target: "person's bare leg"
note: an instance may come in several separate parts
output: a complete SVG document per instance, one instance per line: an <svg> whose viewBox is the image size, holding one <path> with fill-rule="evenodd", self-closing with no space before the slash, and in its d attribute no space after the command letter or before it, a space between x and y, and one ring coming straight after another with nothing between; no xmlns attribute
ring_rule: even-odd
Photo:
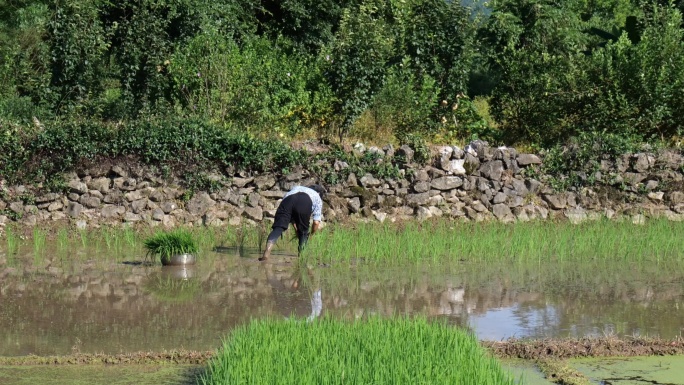
<svg viewBox="0 0 684 385"><path fill-rule="evenodd" d="M274 248L276 242L281 235L286 229L279 227L274 227L268 237L265 249L263 255L257 260L261 261L265 261L269 259L273 248Z"/></svg>
<svg viewBox="0 0 684 385"><path fill-rule="evenodd" d="M271 252L275 244L275 242L273 241L267 241L265 249L263 255L257 260L262 261L267 261L270 257Z"/></svg>

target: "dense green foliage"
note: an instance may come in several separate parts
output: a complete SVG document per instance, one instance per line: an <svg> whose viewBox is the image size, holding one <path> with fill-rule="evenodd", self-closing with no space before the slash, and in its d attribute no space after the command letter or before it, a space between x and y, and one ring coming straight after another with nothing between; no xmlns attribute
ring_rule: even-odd
<svg viewBox="0 0 684 385"><path fill-rule="evenodd" d="M52 122L45 126L28 126L24 128L16 124L8 125L5 134L0 137L0 143L8 150L0 153L0 178L12 183L24 181L43 181L43 189L54 191L64 187L60 177L63 172L93 166L104 159L115 159L132 158L154 167L165 177L174 175L179 177L192 194L195 190L209 190L220 186L219 181L209 179L208 174L215 173L230 179L236 172L263 172L268 171L284 174L299 166L307 165L322 182L333 183L346 179L351 172L361 175L369 173L378 177L397 177L403 160L399 157L385 158L375 153L367 152L362 155L345 152L340 146L333 146L333 150L316 155L292 147L277 139L263 139L196 118L184 119L135 120L127 123L114 124L97 121L63 120ZM335 160L348 163L348 168L334 169ZM420 148L420 143L411 142L415 147ZM424 154L418 161L426 161Z"/></svg>
<svg viewBox="0 0 684 385"><path fill-rule="evenodd" d="M628 136L636 133L643 139L680 135L682 131L681 96L680 90L684 81L684 62L680 60L684 47L681 12L675 8L647 3L629 6L628 2L615 2L609 9L585 5L581 2L563 2L561 6L551 1L526 0L521 2L493 1L493 14L486 29L489 47L495 51L491 58L499 69L500 81L494 91L493 108L503 131L542 145L550 145L583 132L608 132ZM624 17L625 7L631 15Z"/></svg>
<svg viewBox="0 0 684 385"><path fill-rule="evenodd" d="M232 331L225 341L223 347L209 363L207 373L200 379L202 384L427 384L481 384L502 385L517 383L502 370L499 363L487 354L472 333L439 322L429 323L424 319L373 319L348 322L326 318L316 322L258 320Z"/></svg>
<svg viewBox="0 0 684 385"><path fill-rule="evenodd" d="M476 137L503 144L549 148L584 135L609 135L639 141L680 138L684 127L684 38L681 2L638 0L511 0L475 1L413 0L278 1L264 0L123 0L0 0L0 173L7 178L28 164L28 172L48 174L70 168L84 157L138 155L151 159L197 152L197 147L210 145L176 142L177 131L198 130L197 140L207 137L203 127L219 127L229 146L209 149L207 160L264 168L261 157L223 156L242 151L251 156L254 138L346 140L355 137L398 144L436 140L465 141ZM64 153L63 159L44 157ZM246 149L234 143L251 143ZM37 137L38 144L27 143Z"/></svg>

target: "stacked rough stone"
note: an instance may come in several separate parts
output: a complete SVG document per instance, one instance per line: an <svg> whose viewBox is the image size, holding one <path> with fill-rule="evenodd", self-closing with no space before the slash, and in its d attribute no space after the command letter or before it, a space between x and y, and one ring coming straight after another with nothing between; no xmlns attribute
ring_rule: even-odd
<svg viewBox="0 0 684 385"><path fill-rule="evenodd" d="M355 152L373 151L385 157L400 156L407 163L397 179L379 179L371 175L351 175L342 183L328 187L330 192L324 215L329 220L359 219L370 220L425 219L433 217L447 217L463 220L498 220L506 222L553 218L566 218L574 222L602 217L627 216L640 223L647 216L664 216L674 220L682 220L684 212L684 184L682 155L674 151L628 154L616 159L603 161L600 169L593 178L603 182L598 187L560 192L553 191L540 180L529 177L525 170L543 161L538 155L520 154L513 148L488 146L486 142L474 141L463 149L455 146L440 146L430 166L417 166L413 161L414 152L407 145L395 150L356 146ZM39 195L30 199L32 186L7 186L1 181L0 226L14 219L30 226L52 221L70 220L80 227L109 223L141 223L171 227L182 224L218 226L262 221L273 217L278 204L286 192L294 185L306 185L317 182L304 168L285 175L274 173L255 175L239 173L230 177L219 175L206 176L223 186L218 192L195 192L189 200L183 199L189 195L174 178L165 179L143 166L115 166L109 168L99 167L67 175L68 192ZM336 161L333 166L339 171L349 167L345 162Z"/></svg>

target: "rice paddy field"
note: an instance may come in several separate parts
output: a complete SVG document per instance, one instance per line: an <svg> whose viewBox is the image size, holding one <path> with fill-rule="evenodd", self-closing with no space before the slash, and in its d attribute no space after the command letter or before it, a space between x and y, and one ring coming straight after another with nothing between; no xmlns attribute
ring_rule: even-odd
<svg viewBox="0 0 684 385"><path fill-rule="evenodd" d="M144 243L155 229L105 228L83 231L69 228L47 229L5 228L0 239L0 384L22 384L31 379L41 383L63 383L70 375L75 383L158 383L181 384L256 383L421 383L406 378L433 378L423 383L524 384L573 383L582 384L684 384L668 367L683 367L684 327L684 223L652 220L643 225L614 221L597 221L580 224L538 222L511 224L437 221L420 223L329 225L313 237L300 257L291 230L279 241L269 263L256 262L269 229L262 227L189 229L200 245L197 266L170 269L145 253ZM667 365L639 362L618 371L637 370L647 382L624 382L629 378L591 369L613 364L574 362L571 357L601 356L610 351L622 356L673 355ZM185 353L174 353L160 360L134 361L114 358L144 352L190 352L191 357L213 357L209 360L184 360ZM45 367L45 363L75 362L88 368L77 379L69 364ZM472 363L474 380L453 380L467 370L449 371ZM460 363L467 345L472 351L473 362ZM640 345L612 344L612 340L639 341ZM555 357L564 360L559 364L542 364ZM120 363L118 372L102 362ZM496 343L515 340L506 350ZM108 359L71 359L77 357L104 356ZM324 376L342 368L344 375Z"/></svg>

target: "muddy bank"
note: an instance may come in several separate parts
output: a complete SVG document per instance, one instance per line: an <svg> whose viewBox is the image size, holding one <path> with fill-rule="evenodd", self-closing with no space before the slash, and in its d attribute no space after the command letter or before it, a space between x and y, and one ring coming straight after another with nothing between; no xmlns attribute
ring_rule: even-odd
<svg viewBox="0 0 684 385"><path fill-rule="evenodd" d="M513 359L538 360L579 358L656 356L675 355L684 355L684 337L670 340L649 338L632 338L628 339L608 338L584 338L578 339L521 340L493 341L482 341L481 344L495 356L502 359ZM179 350L160 352L142 352L110 355L104 354L85 354L81 353L61 356L40 356L0 357L0 366L25 365L94 365L101 364L116 365L135 364L146 365L171 364L194 365L202 365L214 355L215 351L200 351Z"/></svg>
<svg viewBox="0 0 684 385"><path fill-rule="evenodd" d="M79 353L70 355L56 356L40 356L34 355L15 357L0 357L0 366L29 365L29 366L42 365L98 365L102 364L111 365L124 365L128 364L145 365L175 364L180 365L202 365L213 356L214 352L209 351L199 352L201 351L178 350L176 351L154 352L142 352L111 355L105 354L91 354Z"/></svg>
<svg viewBox="0 0 684 385"><path fill-rule="evenodd" d="M563 359L586 357L621 357L679 355L684 355L684 338L678 338L670 340L653 338L635 338L621 339L614 337L604 338L557 339L541 340L517 340L513 339L505 341L486 341L481 343L499 358L544 359L552 358Z"/></svg>

